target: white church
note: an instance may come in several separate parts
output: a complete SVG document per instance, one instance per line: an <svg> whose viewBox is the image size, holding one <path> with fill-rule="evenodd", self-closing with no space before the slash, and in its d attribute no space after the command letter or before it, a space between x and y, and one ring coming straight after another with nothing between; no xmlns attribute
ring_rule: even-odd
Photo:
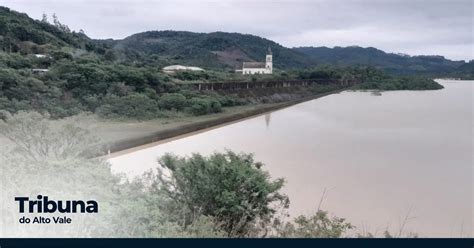
<svg viewBox="0 0 474 248"><path fill-rule="evenodd" d="M269 47L266 57L266 61L264 62L243 62L242 70L242 74L272 74L273 70L272 57L272 53L270 48Z"/></svg>

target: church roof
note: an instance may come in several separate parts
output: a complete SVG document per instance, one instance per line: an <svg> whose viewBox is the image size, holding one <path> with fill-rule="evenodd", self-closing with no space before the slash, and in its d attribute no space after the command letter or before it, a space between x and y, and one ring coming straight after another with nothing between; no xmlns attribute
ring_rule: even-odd
<svg viewBox="0 0 474 248"><path fill-rule="evenodd" d="M265 68L265 63L263 62L243 62L243 68Z"/></svg>

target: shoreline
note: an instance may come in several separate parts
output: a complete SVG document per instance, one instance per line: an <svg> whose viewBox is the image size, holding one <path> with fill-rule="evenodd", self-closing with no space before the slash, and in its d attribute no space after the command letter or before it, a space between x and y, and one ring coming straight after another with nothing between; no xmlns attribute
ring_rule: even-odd
<svg viewBox="0 0 474 248"><path fill-rule="evenodd" d="M166 143L178 139L204 132L227 125L253 118L267 113L279 110L301 103L326 96L343 92L350 89L350 86L349 88L340 89L323 93L317 94L299 99L285 102L277 103L269 106L265 106L239 113L227 116L212 118L212 119L185 124L175 127L150 133L146 135L125 139L105 144L105 152L102 152L96 156L110 158L119 156L142 149L160 144Z"/></svg>

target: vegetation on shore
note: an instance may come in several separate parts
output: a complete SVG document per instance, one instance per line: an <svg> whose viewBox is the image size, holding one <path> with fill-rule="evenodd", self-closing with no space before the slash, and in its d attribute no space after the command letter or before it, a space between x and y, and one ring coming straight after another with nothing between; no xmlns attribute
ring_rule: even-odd
<svg viewBox="0 0 474 248"><path fill-rule="evenodd" d="M102 40L91 39L82 30L76 31L72 30L65 24L61 23L56 15L49 17L44 14L41 20L35 20L22 13L0 6L0 50L9 53L34 54L55 54L60 55L66 52L74 56L90 54L104 58L109 61L142 67L150 67L161 68L166 65L175 64L194 65L210 70L230 72L239 67L243 61L261 61L264 57L268 47L272 47L275 68L286 70L310 68L318 65L325 64L335 66L372 66L389 73L400 75L417 74L430 75L436 77L446 76L454 71L464 73L466 68L471 75L473 71L466 62L449 60L441 56L411 56L404 54L387 53L372 47L365 48L356 46L331 48L325 47L307 47L287 48L273 41L253 35L246 34L221 32L201 33L168 30L164 31L151 31L133 34L121 40L106 39Z"/></svg>
<svg viewBox="0 0 474 248"><path fill-rule="evenodd" d="M27 227L18 223L18 212L8 204L0 205L0 228L0 235L12 237L23 235L30 237L118 237L122 238L157 237L238 237L325 238L356 237L375 237L374 233L364 230L360 234L358 229L344 218L335 216L321 209L315 209L313 214L291 217L286 213L291 201L288 196L280 192L285 184L284 178L271 178L262 163L254 160L254 155L229 151L203 156L199 154L183 157L168 154L157 159L157 167L133 179L112 172L110 165L102 158L90 158L100 148L98 140L89 129L82 128L76 119L53 120L36 112L20 112L14 115L4 114L6 120L0 120L0 134L12 141L0 151L0 201L7 203L15 196L26 194L32 196L46 193L53 199L95 199L99 205L99 213L91 217L81 214L73 216L73 221L69 229L56 224L43 229L40 224ZM403 222L395 235L386 229L383 237L417 237L411 233L405 234ZM30 232L24 233L26 227Z"/></svg>
<svg viewBox="0 0 474 248"><path fill-rule="evenodd" d="M10 139L12 145L1 151L0 161L1 177L1 199L4 203L14 195L26 192L32 195L47 192L49 196L65 195L68 199L72 197L97 199L100 206L99 214L91 219L76 217L73 223L78 229L72 232L70 228L57 228L39 229L29 235L47 236L118 237L298 237L341 237L354 226L342 218L334 217L321 210L316 211L315 215L301 216L293 220L287 217L285 210L289 205L289 198L281 192L285 179L272 179L264 169L264 165L254 160L252 155L232 152L216 153L207 157L197 154L187 157L179 157L169 154L160 158L157 164L157 168L131 180L111 172L109 165L101 159L86 158L94 151L93 147L97 144L96 139L89 131L78 126L74 120L51 120L46 116L33 112L20 112L12 116L6 113L6 121L0 121L0 133ZM13 209L5 206L1 209L2 217L0 225L10 227L1 229L3 236L17 235L19 226ZM76 184L80 181L80 187Z"/></svg>
<svg viewBox="0 0 474 248"><path fill-rule="evenodd" d="M64 230L52 228L49 234L109 237L344 237L354 226L345 220L318 209L313 215L289 219L285 214L290 199L281 192L285 179L271 179L261 163L254 161L252 155L232 152L216 153L207 157L197 154L187 157L177 157L171 154L160 158L157 168L133 180L112 173L109 165L104 160L87 158L99 150L99 142L90 132L77 125L74 120L79 113L90 112L103 118L141 120L182 116L196 116L222 112L227 107L282 101L338 89L337 86L316 86L283 93L274 91L269 95L254 95L224 94L193 91L186 86L186 82L200 82L278 80L296 79L359 80L358 89L399 90L439 89L443 87L430 79L421 77L398 77L366 65L316 66L301 54L271 43L275 54L282 59L275 64L286 70L278 70L272 75L246 76L229 72L229 64L219 62L209 53L210 49L220 49L225 52L240 46L239 39L244 37L244 43L252 47L246 56L251 59L262 58L269 41L257 37L220 33L198 38L199 49L183 49L190 57L177 53L178 47L171 47L164 52L129 39L130 49L117 49L117 41L94 41L81 32L72 31L55 17L51 24L45 16L41 21L32 20L28 16L0 7L0 133L11 141L0 152L2 202L19 192L60 194L66 192L78 197L96 196L104 207L100 217L91 222L85 219L79 233L68 233ZM205 72L181 72L174 74L165 74L159 70L164 65L177 62L204 63L210 61ZM169 32L171 45L176 38L184 39L188 47L193 44L186 35ZM13 226L1 236L15 235L14 218L1 226ZM2 216L15 216L7 209L1 209ZM43 73L34 73L32 69L49 69Z"/></svg>
<svg viewBox="0 0 474 248"><path fill-rule="evenodd" d="M155 51L148 45L140 43L139 35L125 39L130 48L116 49L117 42L109 40L95 41L89 38L82 32L72 31L54 15L51 23L45 15L41 21L34 20L23 14L0 7L0 109L13 113L23 110L33 110L50 114L54 119L75 115L82 112L91 112L106 118L148 119L171 116L178 114L203 115L222 111L223 107L237 106L252 103L288 100L288 97L266 95L262 97L243 97L239 95L196 92L187 88L185 82L210 82L276 80L301 79L353 80L364 82L358 87L364 89L401 90L437 89L441 86L426 78L401 78L388 75L382 71L368 66L315 66L309 64L305 66L294 66L305 61L301 58L293 66L278 65L278 61L286 61L296 55L288 49L272 43L275 57L280 56L275 65L288 70L277 70L273 75L256 75L252 76L237 74L217 67L201 72L180 72L173 74L164 74L159 68L171 62L168 57L175 55L179 57L178 61L187 60L192 61L194 55L178 56L178 48L171 46L160 46L166 50L166 56L159 56L163 51ZM165 36L166 40L179 40L189 45L194 43L184 42L193 37L201 42L201 49L225 49L240 42L259 43L262 48L267 41L258 37L235 34L215 33L208 37L191 33L167 31L145 33L141 36ZM308 90L319 94L323 88L319 86ZM31 70L40 68L50 70L43 73L35 73ZM302 96L300 92L292 94L291 98ZM136 52L145 49L149 52Z"/></svg>
<svg viewBox="0 0 474 248"><path fill-rule="evenodd" d="M235 94L200 92L188 89L182 80L207 82L224 81L230 78L253 80L310 79L345 80L357 80L365 82L360 88L389 90L406 89L436 89L440 87L433 80L408 78L401 79L389 76L376 69L364 67L350 67L344 68L325 66L309 69L278 72L274 75L263 75L246 78L223 72L184 72L171 75L165 74L153 67L137 67L109 62L100 57L82 56L76 58L66 56L58 60L51 58L37 58L33 56L16 54L0 53L0 63L3 67L0 71L0 109L15 113L21 110L33 110L48 113L55 118L59 118L76 115L82 112L91 112L106 118L119 118L150 119L171 116L181 113L192 115L202 115L221 112L223 107L228 107L254 103L284 100L260 93L261 97L246 98ZM48 64L49 72L42 74L33 74L31 69L44 63ZM325 91L322 86L313 86L308 92L320 93ZM305 96L296 92L292 97Z"/></svg>
<svg viewBox="0 0 474 248"><path fill-rule="evenodd" d="M367 81L356 86L355 89L372 90L392 91L395 90L436 90L444 88L443 86L433 80L428 78L411 76L412 77L408 77L389 77L375 81L373 80Z"/></svg>
<svg viewBox="0 0 474 248"><path fill-rule="evenodd" d="M446 75L440 75L440 77L447 77L459 79L464 80L474 80L474 60L472 60L467 63L466 63L459 67L455 70L451 72Z"/></svg>

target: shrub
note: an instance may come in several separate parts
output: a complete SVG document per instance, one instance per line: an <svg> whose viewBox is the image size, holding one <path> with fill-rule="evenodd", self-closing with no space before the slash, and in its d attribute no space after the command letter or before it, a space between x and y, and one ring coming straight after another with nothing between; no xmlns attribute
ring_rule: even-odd
<svg viewBox="0 0 474 248"><path fill-rule="evenodd" d="M136 93L131 95L120 97L113 95L106 97L105 104L99 107L96 112L99 116L106 117L123 117L139 119L150 119L155 117L159 114L159 109L158 105L156 101L143 94Z"/></svg>
<svg viewBox="0 0 474 248"><path fill-rule="evenodd" d="M220 102L213 100L211 100L210 103L210 113L217 113L222 112L222 106Z"/></svg>
<svg viewBox="0 0 474 248"><path fill-rule="evenodd" d="M158 183L163 191L180 207L176 209L182 216L182 226L190 226L202 215L211 217L220 228L230 237L242 237L251 235L256 229L258 224L269 223L276 211L273 207L278 206L288 207L289 202L287 196L279 192L285 183L283 179L271 180L269 174L261 169L264 164L254 161L252 154L237 154L230 151L223 153L215 153L208 157L204 157L198 154L194 154L188 158L177 157L168 153L159 160L161 167L170 171L170 176L164 176L160 169L157 174L150 174L151 180Z"/></svg>
<svg viewBox="0 0 474 248"><path fill-rule="evenodd" d="M51 56L52 56L54 60L59 60L63 59L72 60L72 58L73 58L71 54L67 52L59 50L54 50L56 51L51 52Z"/></svg>
<svg viewBox="0 0 474 248"><path fill-rule="evenodd" d="M217 113L222 111L222 105L217 101L212 99L202 98L193 98L189 101L188 105L189 104L188 112L192 113L194 115L203 115L213 113Z"/></svg>
<svg viewBox="0 0 474 248"><path fill-rule="evenodd" d="M187 101L185 96L179 93L171 93L167 94L163 94L160 98L159 97L158 104L161 108L169 110L182 110L185 106Z"/></svg>
<svg viewBox="0 0 474 248"><path fill-rule="evenodd" d="M355 227L349 223L343 218L335 217L336 216L330 217L326 211L318 210L314 215L307 217L302 215L294 219L294 221L286 223L282 229L278 231L278 236L288 238L340 238L348 230Z"/></svg>
<svg viewBox="0 0 474 248"><path fill-rule="evenodd" d="M388 91L393 90L434 90L441 89L444 87L433 80L428 78L411 76L409 77L389 77L382 79L374 80L370 80L363 83L357 86L360 89L367 89L384 90Z"/></svg>
<svg viewBox="0 0 474 248"><path fill-rule="evenodd" d="M192 113L194 115L204 115L208 113L208 103L206 100L198 98L192 98L190 102L190 106L188 109L188 111Z"/></svg>
<svg viewBox="0 0 474 248"><path fill-rule="evenodd" d="M205 80L209 79L209 75L205 72L201 71L181 71L175 73L174 78L176 78L180 80L187 81Z"/></svg>

